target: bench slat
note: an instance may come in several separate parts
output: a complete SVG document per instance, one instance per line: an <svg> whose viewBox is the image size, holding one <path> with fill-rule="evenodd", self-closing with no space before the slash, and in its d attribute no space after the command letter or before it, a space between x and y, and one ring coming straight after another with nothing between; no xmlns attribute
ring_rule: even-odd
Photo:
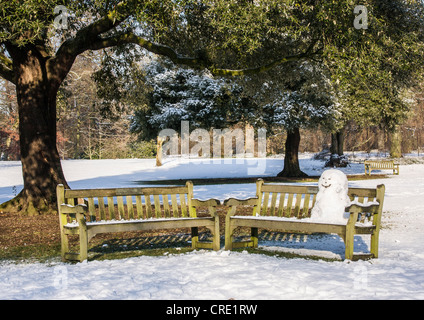
<svg viewBox="0 0 424 320"><path fill-rule="evenodd" d="M271 216L275 216L275 209L277 198L278 193L274 192L275 193L272 193L271 205L270 210L270 214Z"/></svg>
<svg viewBox="0 0 424 320"><path fill-rule="evenodd" d="M286 194L284 193L280 193L279 203L278 210L278 215L280 218L283 214L284 210L284 204L286 196Z"/></svg>
<svg viewBox="0 0 424 320"><path fill-rule="evenodd" d="M111 220L115 219L115 217L114 202L113 197L107 197L108 208L109 216L109 220Z"/></svg>
<svg viewBox="0 0 424 320"><path fill-rule="evenodd" d="M130 219L134 219L134 214L133 201L132 196L126 196L126 201L128 214L128 218Z"/></svg>
<svg viewBox="0 0 424 320"><path fill-rule="evenodd" d="M118 213L118 220L125 219L125 215L123 199L122 195L117 197Z"/></svg>
<svg viewBox="0 0 424 320"><path fill-rule="evenodd" d="M166 187L162 188L148 187L146 188L118 188L96 189L76 189L78 190L66 189L65 192L65 198L74 198L95 197L102 196L106 197L111 196L111 197L133 195L131 196L140 195L145 195L149 194L151 195L158 194L162 194L166 193L169 194L176 193L174 194L185 193L189 192L187 187Z"/></svg>
<svg viewBox="0 0 424 320"><path fill-rule="evenodd" d="M302 216L304 217L308 217L309 215L309 204L311 195L309 194L305 194L304 198L304 202Z"/></svg>
<svg viewBox="0 0 424 320"><path fill-rule="evenodd" d="M264 198L262 205L261 215L265 216L267 215L267 211L269 200L269 192L264 192L263 195L263 200Z"/></svg>
<svg viewBox="0 0 424 320"><path fill-rule="evenodd" d="M98 200L100 216L100 220L104 220L106 219L106 215L105 212L106 212L105 208L104 197L99 197Z"/></svg>
<svg viewBox="0 0 424 320"><path fill-rule="evenodd" d="M177 195L175 194L171 194L171 199L173 215L174 217L178 217L179 212L178 212Z"/></svg>
<svg viewBox="0 0 424 320"><path fill-rule="evenodd" d="M163 195L162 195L164 211L165 217L171 217L169 205L169 199L167 194Z"/></svg>
<svg viewBox="0 0 424 320"><path fill-rule="evenodd" d="M143 219L143 215L142 202L141 195L137 195L136 197L135 195L136 201L136 213L135 218L138 219Z"/></svg>
<svg viewBox="0 0 424 320"><path fill-rule="evenodd" d="M94 200L91 196L89 199L88 197L88 208L90 219L89 221L95 221L96 219L95 209Z"/></svg>
<svg viewBox="0 0 424 320"><path fill-rule="evenodd" d="M293 193L289 193L287 204L287 207L286 205L284 215L285 217L289 217L291 216L291 212L293 200L294 195Z"/></svg>
<svg viewBox="0 0 424 320"><path fill-rule="evenodd" d="M146 213L146 219L151 218L152 216L152 208L150 195L144 195L145 199Z"/></svg>
<svg viewBox="0 0 424 320"><path fill-rule="evenodd" d="M280 192L289 193L295 193L293 194L302 193L317 193L318 191L318 187L316 186L305 186L287 185L267 184L263 184L261 188L262 193L263 192L273 192L282 193Z"/></svg>
<svg viewBox="0 0 424 320"><path fill-rule="evenodd" d="M159 194L154 194L153 197L154 199L155 213L156 218L159 218L161 215L161 208L160 203Z"/></svg>
<svg viewBox="0 0 424 320"><path fill-rule="evenodd" d="M301 201L302 197L302 194L301 193L297 193L299 194L296 194L296 202L294 210L294 214L292 214L296 217L299 217Z"/></svg>
<svg viewBox="0 0 424 320"><path fill-rule="evenodd" d="M186 205L185 194L179 194L180 203L181 207L181 213L182 217L187 217L187 209Z"/></svg>

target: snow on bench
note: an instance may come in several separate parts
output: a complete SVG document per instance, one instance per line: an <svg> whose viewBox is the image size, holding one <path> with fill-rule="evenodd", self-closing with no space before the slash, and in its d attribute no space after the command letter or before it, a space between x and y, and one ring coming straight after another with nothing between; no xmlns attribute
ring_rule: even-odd
<svg viewBox="0 0 424 320"><path fill-rule="evenodd" d="M62 257L63 261L70 260L85 261L88 256L88 244L91 238L100 233L121 232L144 230L191 228L192 248L207 248L219 251L219 220L215 211L216 206L220 205L220 201L215 199L203 200L193 199L193 183L189 180L185 186L177 187L122 188L104 189L79 189L75 190L65 189L63 185L57 185L57 197L61 237ZM198 241L198 227L205 227L211 231L212 237L212 242ZM75 253L69 250L69 235L79 235L80 251ZM198 207L209 207L207 216L198 217Z"/></svg>

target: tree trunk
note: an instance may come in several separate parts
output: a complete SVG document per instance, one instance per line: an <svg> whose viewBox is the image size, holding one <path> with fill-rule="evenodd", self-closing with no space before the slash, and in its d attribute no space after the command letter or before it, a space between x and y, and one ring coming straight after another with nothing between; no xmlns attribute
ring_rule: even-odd
<svg viewBox="0 0 424 320"><path fill-rule="evenodd" d="M1 205L1 209L11 212L15 211L31 215L49 212L56 209L56 184L63 184L68 187L64 176L56 143L56 96L59 85L49 81L45 61L35 49L23 49L14 50L14 68L16 72L16 89L18 105L19 121L20 151L24 184L23 189L15 198Z"/></svg>
<svg viewBox="0 0 424 320"><path fill-rule="evenodd" d="M308 175L303 172L300 169L298 154L300 141L300 133L299 128L295 128L287 132L287 136L285 144L285 148L284 169L276 176L281 177L305 177Z"/></svg>
<svg viewBox="0 0 424 320"><path fill-rule="evenodd" d="M390 155L391 158L398 158L402 157L401 146L402 141L401 132L399 126L397 125L391 133L390 136L391 136Z"/></svg>
<svg viewBox="0 0 424 320"><path fill-rule="evenodd" d="M330 149L331 155L329 160L325 163L325 167L346 167L348 164L348 159L344 154L344 129L340 129L339 131L331 134L331 145Z"/></svg>
<svg viewBox="0 0 424 320"><path fill-rule="evenodd" d="M339 131L331 134L331 140L332 142L330 150L332 154L338 154L336 155L342 156L344 153L344 129L340 129Z"/></svg>

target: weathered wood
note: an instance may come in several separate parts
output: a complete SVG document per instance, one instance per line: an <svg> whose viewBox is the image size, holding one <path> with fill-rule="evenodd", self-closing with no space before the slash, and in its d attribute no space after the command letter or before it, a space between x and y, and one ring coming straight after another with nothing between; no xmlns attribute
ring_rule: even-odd
<svg viewBox="0 0 424 320"><path fill-rule="evenodd" d="M193 185L188 181L185 187L129 188L67 190L61 184L57 188L57 194L61 235L62 255L63 260L77 260L82 261L87 259L88 243L93 236L99 233L122 232L155 229L191 228L194 236L192 242L193 248L210 248L214 250L219 250L219 219L214 208L221 203L217 199L201 200L193 199ZM211 231L213 238L212 242L198 241L197 227L205 227ZM68 235L79 235L80 253L70 253ZM209 217L197 218L196 210L199 206L208 207ZM69 216L74 216L77 223L69 223ZM86 204L81 205L70 205L75 203L75 199ZM145 213L143 213L143 196L144 200ZM107 198L107 205L103 199ZM151 200L153 196L153 205Z"/></svg>
<svg viewBox="0 0 424 320"><path fill-rule="evenodd" d="M136 210L137 214L135 216L136 219L143 219L143 215L142 202L141 197L142 196L138 195L136 197Z"/></svg>
<svg viewBox="0 0 424 320"><path fill-rule="evenodd" d="M278 216L281 217L283 216L284 209L284 205L286 196L286 193L280 193L279 205L278 210Z"/></svg>
<svg viewBox="0 0 424 320"><path fill-rule="evenodd" d="M165 218L166 217L171 217L169 204L169 200L168 195L164 194L163 196L162 194L162 200L164 211Z"/></svg>
<svg viewBox="0 0 424 320"><path fill-rule="evenodd" d="M161 215L161 206L159 198L159 196L160 195L156 194L153 196L154 200L155 214L156 218L159 218Z"/></svg>
<svg viewBox="0 0 424 320"><path fill-rule="evenodd" d="M151 218L152 216L152 207L150 197L150 195L145 195L146 213L147 211L146 216L147 214L146 218Z"/></svg>
<svg viewBox="0 0 424 320"><path fill-rule="evenodd" d="M109 197L123 196L132 195L132 196L139 195L144 195L151 194L149 195L160 194L158 195L166 193L169 194L175 193L176 194L183 193L187 194L187 187L143 187L139 188L118 188L96 189L65 189L65 198L77 198L96 197L100 196Z"/></svg>
<svg viewBox="0 0 424 320"><path fill-rule="evenodd" d="M106 212L105 208L104 197L98 197L98 201L100 214L100 220L105 220L106 218Z"/></svg>
<svg viewBox="0 0 424 320"><path fill-rule="evenodd" d="M171 194L171 200L173 213L173 217L177 217L179 213L178 211L177 196L176 194Z"/></svg>
<svg viewBox="0 0 424 320"><path fill-rule="evenodd" d="M125 214L124 210L123 197L121 196L117 196L118 213L118 220L125 219Z"/></svg>
<svg viewBox="0 0 424 320"><path fill-rule="evenodd" d="M114 204L114 202L113 197L108 196L107 199L108 205L109 219L111 220L115 219Z"/></svg>
<svg viewBox="0 0 424 320"><path fill-rule="evenodd" d="M258 198L254 197L256 198L240 199L230 198L225 200L224 202L224 206L229 206L250 205L252 206L258 203Z"/></svg>

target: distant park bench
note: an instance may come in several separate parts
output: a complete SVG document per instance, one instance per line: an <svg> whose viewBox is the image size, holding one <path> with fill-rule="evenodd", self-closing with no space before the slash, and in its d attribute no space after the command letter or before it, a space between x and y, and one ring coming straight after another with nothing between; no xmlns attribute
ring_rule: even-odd
<svg viewBox="0 0 424 320"><path fill-rule="evenodd" d="M351 212L347 224L339 223L323 223L305 219L310 216L311 209L314 205L318 188L314 186L299 186L275 184L265 184L261 179L257 183L256 197L242 200L232 198L224 201L224 205L231 207L226 215L225 236L225 249L230 250L234 248L258 246L258 228L297 233L317 233L338 234L345 242L345 259L355 260L378 257L378 242L385 189L384 185L379 185L376 189L354 188L349 188L348 194L354 203L346 208L346 212ZM360 254L354 254L354 238L356 234L367 234L371 235L370 253ZM249 241L234 241L234 230L239 227L251 227L251 236ZM248 216L244 215L237 215L238 206L253 206L253 214ZM369 219L368 223L363 223L365 219Z"/></svg>
<svg viewBox="0 0 424 320"><path fill-rule="evenodd" d="M103 233L163 229L191 228L192 248L207 248L215 250L220 250L219 220L215 210L220 201L213 199L202 201L193 198L193 185L189 180L185 186L173 187L131 188L101 189L85 189L75 190L65 189L63 185L57 185L57 196L60 225L62 260L86 261L88 254L88 244L91 238L97 234ZM205 227L212 231L212 242L199 241L198 234L198 227ZM79 252L74 253L69 250L69 235L79 235ZM198 207L208 207L208 217L197 217L197 211Z"/></svg>
<svg viewBox="0 0 424 320"><path fill-rule="evenodd" d="M399 173L399 164L395 164L393 160L367 160L364 162L365 170L365 175L371 175L371 171L374 170L385 170L390 169L388 170L393 170L393 174L398 175Z"/></svg>

